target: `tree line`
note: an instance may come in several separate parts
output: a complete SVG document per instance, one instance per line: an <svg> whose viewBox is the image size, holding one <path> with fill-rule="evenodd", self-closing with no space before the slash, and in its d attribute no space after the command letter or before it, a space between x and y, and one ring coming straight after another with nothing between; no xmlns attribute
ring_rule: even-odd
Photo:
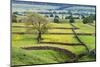
<svg viewBox="0 0 100 67"><path fill-rule="evenodd" d="M92 22L96 21L96 15L94 14L90 14L89 16L85 16L81 14L80 16L80 17L75 17L73 17L73 15L71 11L68 12L69 16L65 16L67 17L63 18L63 13L62 15L62 19L68 20L66 19L68 19L70 23L75 23L75 19L81 19L79 18L81 17L82 22L85 24L90 23L94 23ZM44 16L48 18L49 17L53 17L54 19L52 20L56 23L60 23L60 19L61 20L59 16L55 13L56 14L51 13L49 16L47 15ZM17 22L17 16L18 12L13 12L12 17L12 22Z"/></svg>

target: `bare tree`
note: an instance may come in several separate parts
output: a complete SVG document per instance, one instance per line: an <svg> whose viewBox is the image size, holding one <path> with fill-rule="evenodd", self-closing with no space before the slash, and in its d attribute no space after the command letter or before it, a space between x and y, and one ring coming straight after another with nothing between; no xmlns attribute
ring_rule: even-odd
<svg viewBox="0 0 100 67"><path fill-rule="evenodd" d="M45 17L39 14L35 13L30 13L32 14L27 15L27 22L24 24L28 25L32 25L34 31L35 30L36 30L38 35L37 38L37 39L39 43L42 38L43 40L42 35L42 34L46 32L47 31L49 27L48 23L48 19Z"/></svg>

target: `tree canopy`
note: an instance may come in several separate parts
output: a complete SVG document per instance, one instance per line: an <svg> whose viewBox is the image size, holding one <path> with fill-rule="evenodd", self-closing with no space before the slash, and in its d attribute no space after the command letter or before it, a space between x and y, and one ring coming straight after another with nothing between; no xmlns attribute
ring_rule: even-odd
<svg viewBox="0 0 100 67"><path fill-rule="evenodd" d="M35 29L37 31L38 37L37 36L38 42L42 39L41 35L47 31L49 26L48 27L48 22L49 22L47 18L39 14L35 13L30 13L32 14L28 14L27 17L27 22L24 24L28 25L32 25L33 29Z"/></svg>
<svg viewBox="0 0 100 67"><path fill-rule="evenodd" d="M84 18L83 21L84 24L89 23L93 23L94 21L94 16L92 14L89 16Z"/></svg>
<svg viewBox="0 0 100 67"><path fill-rule="evenodd" d="M17 22L17 17L15 13L13 13L12 16L12 22Z"/></svg>
<svg viewBox="0 0 100 67"><path fill-rule="evenodd" d="M59 16L56 15L54 18L54 22L57 23L61 22L59 20Z"/></svg>

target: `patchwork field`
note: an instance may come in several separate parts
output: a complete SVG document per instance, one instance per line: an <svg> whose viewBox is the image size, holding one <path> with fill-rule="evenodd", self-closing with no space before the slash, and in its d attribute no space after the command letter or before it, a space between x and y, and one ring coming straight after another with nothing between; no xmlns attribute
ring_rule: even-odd
<svg viewBox="0 0 100 67"><path fill-rule="evenodd" d="M89 50L90 51L91 51L95 49L95 27L88 24L78 23L73 23L72 25L69 23L50 23L51 29L48 30L47 33L42 34L42 35L43 40L39 43L37 43L36 37L37 39L37 34L33 33L35 32L34 28L31 32L32 32L31 34L27 32L31 26L29 27L25 27L27 26L23 23L12 23L12 64L15 65L24 65L28 64L26 65L35 64L43 64L48 63L46 64L53 63L61 63L70 61L71 62L88 61L94 61L95 59L95 57L94 57L89 54L87 54L86 45ZM78 33L85 33L81 35L77 34ZM20 34L20 32L24 32L25 34ZM79 38L83 43L82 43L77 39ZM92 34L90 35L86 35L87 33ZM79 29L74 29L76 27ZM75 27L71 26L74 25ZM84 54L83 55L83 56L80 55ZM74 30L75 32L72 31ZM45 48L47 47L48 49ZM25 33L26 31L27 33ZM75 36L77 35L77 37ZM76 32L76 35L75 34Z"/></svg>

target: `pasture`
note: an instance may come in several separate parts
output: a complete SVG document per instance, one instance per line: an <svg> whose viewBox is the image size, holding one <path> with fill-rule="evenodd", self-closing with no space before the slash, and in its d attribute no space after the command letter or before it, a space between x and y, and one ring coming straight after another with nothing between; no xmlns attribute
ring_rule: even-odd
<svg viewBox="0 0 100 67"><path fill-rule="evenodd" d="M73 33L72 29L76 32L79 39L88 47L89 51L94 50L95 48L95 26L92 26L88 24L84 24L80 21L75 21L78 23L72 23L72 25L69 23L52 23L54 22L49 23L50 27L51 27L47 32L42 34L42 38L43 38L40 42L39 44L36 39L37 37L36 31L33 28L30 32L29 29L32 26L26 27L27 26L23 23L12 23L12 64L15 65L22 65L26 64L24 65L37 64L42 64L57 63L70 62L68 61L72 62L87 61L94 61L95 59L96 58L88 54L87 53L86 47L81 43L80 42L76 37L74 31ZM50 49L46 49L40 48L42 49L37 48L37 50L32 49L33 50L27 50L23 48L27 48L31 49L32 47L49 47L53 48L52 47L56 49L56 51L51 49L49 50ZM67 51L71 52L68 55L68 53L66 54ZM81 54L86 54L84 55L80 57ZM78 29L73 29L76 27ZM71 54L73 57L73 58L70 56ZM65 51L65 52L62 51L66 50ZM74 24L74 28L73 26ZM73 60L75 61L72 61Z"/></svg>

